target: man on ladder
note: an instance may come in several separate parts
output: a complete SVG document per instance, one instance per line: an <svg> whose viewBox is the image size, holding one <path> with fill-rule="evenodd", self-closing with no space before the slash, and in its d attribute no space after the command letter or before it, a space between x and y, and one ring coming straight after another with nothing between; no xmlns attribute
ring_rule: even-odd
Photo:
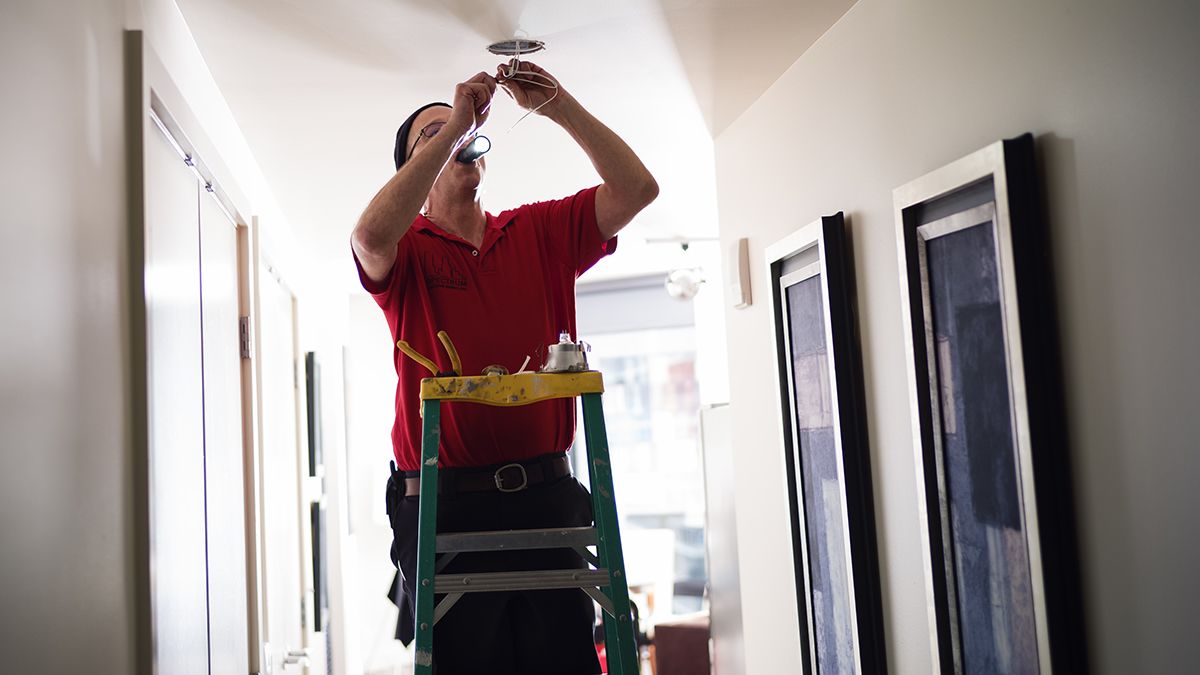
<svg viewBox="0 0 1200 675"><path fill-rule="evenodd" d="M535 64L523 63L521 69L538 77L516 77L502 65L495 78L482 72L455 87L452 107L440 102L419 108L400 126L395 145L396 172L369 203L350 238L361 281L383 310L394 340L405 340L421 354L440 355L439 329L453 336L463 356L462 375L476 375L494 363L516 372L529 355L534 370L564 328L575 338L575 279L616 248L616 234L658 195L657 183L631 149ZM447 405L441 415L438 532L591 526L593 509L587 490L571 476L565 452L574 438L574 401L562 399L503 409L480 405ZM591 598L576 589L468 594L436 624L432 660L439 675L490 673L580 675L600 672L592 639L595 616ZM531 204L494 215L483 210L479 196L486 162L469 151L488 115L498 83L523 107L559 124L589 156L603 183L561 200ZM426 370L397 351L394 355L398 378L393 447L397 467L388 482L388 510L394 533L391 557L401 570L401 639L411 640L415 592L421 426L419 392ZM570 548L460 554L444 572L584 568L583 559ZM553 81L553 90L536 83Z"/></svg>

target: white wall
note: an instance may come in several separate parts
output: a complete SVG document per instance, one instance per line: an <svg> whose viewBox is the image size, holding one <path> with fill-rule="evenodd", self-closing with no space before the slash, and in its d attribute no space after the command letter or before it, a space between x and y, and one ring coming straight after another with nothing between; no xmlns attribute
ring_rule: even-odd
<svg viewBox="0 0 1200 675"><path fill-rule="evenodd" d="M126 28L144 31L145 41L162 63L191 113L196 119L209 146L204 148L206 161L243 216L258 218L260 245L275 267L302 301L312 286L306 262L302 258L287 219L280 206L227 103L216 83L175 0L127 0Z"/></svg>
<svg viewBox="0 0 1200 675"><path fill-rule="evenodd" d="M385 508L385 487L393 454L390 433L395 416L394 401L396 382L391 338L385 318L375 301L363 291L349 297L346 381L349 503L349 518L353 533L355 568L345 570L354 587L346 591L355 595L355 619L359 632L362 672L387 672L411 662L411 657L393 637L398 612L386 595L395 571L389 557L392 534Z"/></svg>
<svg viewBox="0 0 1200 675"><path fill-rule="evenodd" d="M0 606L0 670L16 673L133 673L135 656L131 464L125 286L126 181L123 118L122 0L65 2L5 2L0 9L0 72L4 101L0 109L0 218L0 454L4 463L0 473Z"/></svg>
<svg viewBox="0 0 1200 675"><path fill-rule="evenodd" d="M283 271L302 269L283 218L172 0L69 1L52 3L6 2L0 9L0 75L5 99L0 119L0 194L4 207L0 243L0 429L4 468L0 475L0 533L0 605L7 609L0 623L0 650L4 672L135 673L139 644L136 570L129 314L127 292L128 237L123 30L142 29L220 157L208 156L245 216L262 215L264 244Z"/></svg>
<svg viewBox="0 0 1200 675"><path fill-rule="evenodd" d="M1181 672L1200 660L1200 642L1195 637L1200 549L1195 513L1200 513L1200 415L1200 360L1193 354L1200 329L1199 274L1194 260L1200 241L1194 196L1200 164L1200 76L1200 12L1193 3L1034 1L967 3L944 0L862 0L716 141L722 240L750 237L756 301L751 309L728 311L731 391L740 453L737 488L748 673L799 673L787 516L763 247L824 214L847 211L854 240L889 664L893 673L927 673L930 655L903 351L891 189L1000 138L1031 131L1038 135L1053 236L1090 648L1096 673Z"/></svg>

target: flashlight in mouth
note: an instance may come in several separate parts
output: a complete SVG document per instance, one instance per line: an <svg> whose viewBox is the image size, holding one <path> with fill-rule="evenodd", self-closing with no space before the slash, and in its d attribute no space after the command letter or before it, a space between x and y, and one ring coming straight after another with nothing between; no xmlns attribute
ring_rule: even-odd
<svg viewBox="0 0 1200 675"><path fill-rule="evenodd" d="M485 136L476 136L472 141L462 148L455 158L459 163L469 164L486 154L491 148L490 140Z"/></svg>

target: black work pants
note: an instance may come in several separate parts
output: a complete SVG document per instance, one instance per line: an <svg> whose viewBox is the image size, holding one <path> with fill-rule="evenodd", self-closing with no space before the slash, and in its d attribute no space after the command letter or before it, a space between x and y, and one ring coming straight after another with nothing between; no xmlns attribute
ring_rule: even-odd
<svg viewBox="0 0 1200 675"><path fill-rule="evenodd" d="M434 627L433 648L434 672L438 675L475 675L486 673L521 675L596 675L600 670L593 640L595 612L592 600L580 589L510 592L466 593ZM511 493L492 491L439 496L438 529L440 533L496 530L592 526L593 518L590 493L574 478L569 476ZM398 589L401 625L397 637L410 641L415 613L415 595L419 497L404 495L404 473L397 471L390 477L387 491L388 511L393 531L392 560L400 569L402 583ZM548 549L544 550L459 553L442 573L454 573L584 568L586 563L571 549Z"/></svg>

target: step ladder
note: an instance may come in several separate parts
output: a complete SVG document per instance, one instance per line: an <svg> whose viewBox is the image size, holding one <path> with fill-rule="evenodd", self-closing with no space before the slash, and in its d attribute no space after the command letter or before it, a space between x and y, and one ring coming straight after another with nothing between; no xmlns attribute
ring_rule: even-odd
<svg viewBox="0 0 1200 675"><path fill-rule="evenodd" d="M580 588L602 607L609 675L639 675L639 665L619 531L602 405L603 382L600 372L539 373L527 372L463 377L457 352L444 332L437 334L451 359L453 371L439 372L434 363L400 340L397 346L436 375L422 380L420 388L422 431L416 597L415 675L433 675L433 627L465 593ZM521 406L553 399L582 397L582 403L595 527L436 534L441 403L478 404L507 407ZM486 551L542 549L546 548L572 548L582 556L591 569L578 569L449 574L440 573L457 553ZM446 594L435 608L434 594ZM596 555L587 548L596 547Z"/></svg>

